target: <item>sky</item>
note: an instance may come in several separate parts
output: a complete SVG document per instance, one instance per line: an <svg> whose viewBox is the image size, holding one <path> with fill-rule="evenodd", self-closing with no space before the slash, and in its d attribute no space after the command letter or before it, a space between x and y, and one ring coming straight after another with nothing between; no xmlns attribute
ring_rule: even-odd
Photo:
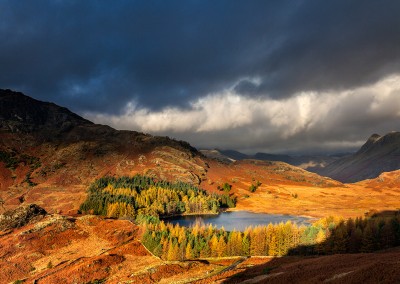
<svg viewBox="0 0 400 284"><path fill-rule="evenodd" d="M400 1L394 0L370 1L314 0L304 1L208 0L155 1L56 1L0 0L0 87L22 92L37 99L62 105L90 120L116 128L140 131L187 141L197 148L235 149L247 153L265 152L272 153L329 153L355 151L374 133L383 135L391 131L400 131Z"/></svg>

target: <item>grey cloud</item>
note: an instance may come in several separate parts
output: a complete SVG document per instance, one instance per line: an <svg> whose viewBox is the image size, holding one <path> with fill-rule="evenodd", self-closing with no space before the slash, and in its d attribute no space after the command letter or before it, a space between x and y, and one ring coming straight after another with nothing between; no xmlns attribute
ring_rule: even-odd
<svg viewBox="0 0 400 284"><path fill-rule="evenodd" d="M397 129L400 122L400 74L381 80L374 84L367 86L335 92L306 92L284 100L276 100L269 98L257 98L242 96L232 91L217 95L209 96L193 103L189 109L177 108L169 108L158 111L151 111L133 107L122 115L114 116L99 114L86 114L92 120L102 123L110 123L117 128L128 129L137 129L146 132L170 136L189 141L192 145L202 148L209 148L218 147L227 149L231 148L253 153L260 151L277 153L282 152L331 152L356 150L373 133L378 132L384 134Z"/></svg>
<svg viewBox="0 0 400 284"><path fill-rule="evenodd" d="M252 82L248 80L244 79L245 80L241 80L236 86L235 84L234 91L236 92L243 95L250 95L250 96L258 94L260 92L259 89L259 85Z"/></svg>

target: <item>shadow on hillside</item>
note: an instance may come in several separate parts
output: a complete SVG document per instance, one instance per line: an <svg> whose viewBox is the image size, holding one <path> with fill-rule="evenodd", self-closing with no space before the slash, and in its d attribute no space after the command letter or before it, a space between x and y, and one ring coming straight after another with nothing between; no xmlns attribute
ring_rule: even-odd
<svg viewBox="0 0 400 284"><path fill-rule="evenodd" d="M328 236L322 243L298 246L290 249L285 256L273 257L269 260L259 259L257 265L257 257L253 257L254 265L250 262L242 264L243 271L228 277L221 283L319 283L323 282L344 283L400 283L400 262L396 261L400 258L400 219L400 211L384 211L380 212L371 212L363 218L350 219L340 223L333 229L329 229Z"/></svg>

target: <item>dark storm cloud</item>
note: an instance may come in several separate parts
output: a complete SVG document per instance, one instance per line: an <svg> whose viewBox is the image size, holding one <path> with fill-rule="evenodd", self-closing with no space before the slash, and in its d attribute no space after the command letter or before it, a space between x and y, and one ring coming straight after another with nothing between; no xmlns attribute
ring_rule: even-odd
<svg viewBox="0 0 400 284"><path fill-rule="evenodd" d="M236 90L250 96L271 96L275 98L287 97L298 91L349 88L378 80L388 74L400 71L400 45L400 2L394 1L149 1L0 1L0 33L2 40L0 47L0 80L2 87L16 88L40 99L55 101L78 111L97 111L117 113L130 101L135 101L146 108L157 109L170 105L185 105L196 98L234 86L241 81ZM259 78L259 84L255 85L245 78Z"/></svg>
<svg viewBox="0 0 400 284"><path fill-rule="evenodd" d="M276 91L277 96L288 94L301 90L318 90L351 88L373 82L392 72L398 72L400 67L400 36L400 21L395 12L400 6L400 2L390 1L383 1L378 6L376 1L353 1L337 2L321 1L317 2L310 1L305 5L301 5L290 21L286 40L273 55L270 62L265 69L265 79L258 88L263 91Z"/></svg>

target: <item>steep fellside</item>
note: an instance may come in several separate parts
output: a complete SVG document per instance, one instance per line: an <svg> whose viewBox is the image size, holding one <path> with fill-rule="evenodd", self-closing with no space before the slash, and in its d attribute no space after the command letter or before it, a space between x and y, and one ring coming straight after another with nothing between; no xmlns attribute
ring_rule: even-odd
<svg viewBox="0 0 400 284"><path fill-rule="evenodd" d="M18 92L0 89L0 212L14 207L24 202L37 203L51 212L76 210L85 198L86 186L95 179L107 175L115 176L143 174L165 180L180 181L198 185L204 177L208 167L201 154L186 142L173 140L166 137L157 137L133 131L118 131L108 126L95 124L73 113L67 109L54 104L38 101Z"/></svg>
<svg viewBox="0 0 400 284"><path fill-rule="evenodd" d="M365 144L361 147L359 151L352 155L335 161L319 171L319 174L324 175L343 182L354 182L377 177L382 173L400 169L400 132L392 132L382 136L375 134L371 136Z"/></svg>

